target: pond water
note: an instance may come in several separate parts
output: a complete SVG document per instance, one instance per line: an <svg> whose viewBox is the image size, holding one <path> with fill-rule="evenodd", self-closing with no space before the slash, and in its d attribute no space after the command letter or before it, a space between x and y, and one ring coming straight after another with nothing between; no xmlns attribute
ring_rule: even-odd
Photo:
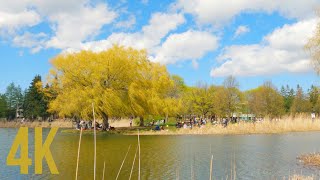
<svg viewBox="0 0 320 180"><path fill-rule="evenodd" d="M306 133L294 133L270 135L204 135L192 136L188 135L178 136L140 136L141 150L141 179L183 179L209 179L211 153L213 156L213 175L214 179L228 179L235 174L237 179L287 179L290 175L297 174L312 175L319 179L319 170L303 166L297 161L296 157L303 153L315 152L320 150L320 132L310 132ZM34 175L34 162L29 168L29 175L21 175L19 166L6 166L6 158L18 129L10 128L4 129L0 128L0 179L75 179L77 153L79 133L67 133L59 131L50 147L56 164L59 171L59 175L51 175L45 160L43 162L43 175ZM122 162L129 147L131 145L130 149L121 171L118 179L128 179L132 165L137 146L137 136L111 135L104 133L99 133L97 136L97 163L96 178L101 180L103 172L103 165L105 161L105 179L115 179ZM82 138L79 166L78 179L93 179L93 134L85 133ZM34 129L29 128L29 155L33 160L34 146ZM132 175L132 179L137 179L138 173L138 159L136 159ZM48 132L48 129L44 129L44 138Z"/></svg>

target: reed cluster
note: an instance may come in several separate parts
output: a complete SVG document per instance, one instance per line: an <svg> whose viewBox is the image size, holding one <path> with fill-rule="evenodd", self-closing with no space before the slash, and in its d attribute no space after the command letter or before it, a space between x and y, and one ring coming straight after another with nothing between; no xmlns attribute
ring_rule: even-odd
<svg viewBox="0 0 320 180"><path fill-rule="evenodd" d="M143 135L181 135L188 134L192 135L223 134L272 134L292 132L318 131L320 131L320 120L313 121L309 118L298 117L293 119L291 118L285 118L277 120L266 120L259 122L243 122L243 121L233 124L228 124L227 128L219 124L215 125L208 124L199 128L197 125L192 128L183 128L175 130L170 129L166 129L161 131L151 131L153 130L145 131L141 131L140 134Z"/></svg>

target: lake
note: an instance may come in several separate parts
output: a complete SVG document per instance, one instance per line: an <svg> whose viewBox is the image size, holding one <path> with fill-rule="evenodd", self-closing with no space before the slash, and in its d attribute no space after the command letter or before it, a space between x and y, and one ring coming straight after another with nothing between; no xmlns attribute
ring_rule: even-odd
<svg viewBox="0 0 320 180"><path fill-rule="evenodd" d="M177 179L209 179L211 153L213 156L213 173L214 179L230 179L231 174L236 174L236 179L282 179L294 174L314 175L319 180L319 170L313 168L305 167L298 162L296 158L299 154L315 152L320 150L320 132L309 132L307 133L296 133L265 135L201 135L193 136L189 135L177 136L140 136L141 150L141 179ZM34 162L29 168L29 175L21 175L19 166L6 166L6 158L18 130L13 128L0 128L0 179L75 179L76 165L79 133L66 133L59 130L51 146L51 151L60 174L58 175L51 175L45 160L43 164L43 175L33 175L34 171ZM96 173L97 179L101 179L103 172L103 165L105 161L105 179L115 179L124 158L130 145L130 149L127 156L118 179L128 179L137 146L137 136L111 135L104 133L97 133L97 169ZM78 179L93 179L93 134L85 133L82 138L79 166ZM34 138L34 129L29 128L29 155L33 160ZM138 173L138 159L136 159L132 175L132 179L137 179ZM44 129L44 134L48 134L48 129ZM235 168L235 173L231 170Z"/></svg>

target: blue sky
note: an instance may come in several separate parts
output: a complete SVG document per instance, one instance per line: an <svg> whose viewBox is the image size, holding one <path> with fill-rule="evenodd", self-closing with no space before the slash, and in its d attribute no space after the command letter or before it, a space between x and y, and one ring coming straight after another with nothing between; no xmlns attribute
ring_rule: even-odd
<svg viewBox="0 0 320 180"><path fill-rule="evenodd" d="M118 44L139 49L147 49L151 61L161 63L166 65L170 73L180 75L188 85L195 85L199 82L220 85L226 76L232 75L237 77L241 89L245 90L259 86L265 81L272 81L277 87L288 84L294 88L299 83L306 91L312 84L319 85L319 78L313 70L308 53L302 47L313 34L318 21L314 8L320 5L320 0L291 1L287 0L253 1L249 0L237 1L232 4L218 0L207 0L195 1L191 0L161 1L142 0L128 1L100 1L76 0L38 1L28 0L24 2L13 0L8 2L0 1L0 93L5 91L6 86L12 82L19 84L23 88L27 88L35 75L39 74L45 78L51 66L49 60L60 53L72 53L81 50L90 50L98 52L109 48L114 44Z"/></svg>

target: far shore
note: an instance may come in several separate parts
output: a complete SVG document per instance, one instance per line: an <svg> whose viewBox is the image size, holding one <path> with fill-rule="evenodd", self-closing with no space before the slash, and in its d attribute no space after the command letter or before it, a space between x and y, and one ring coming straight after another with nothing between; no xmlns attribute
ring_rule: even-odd
<svg viewBox="0 0 320 180"><path fill-rule="evenodd" d="M292 119L286 118L288 119L275 120L271 121L267 120L260 122L252 123L254 122L241 122L233 124L229 124L226 128L219 124L215 125L208 124L204 126L200 127L196 126L192 128L176 128L171 122L171 126L166 125L162 125L164 128L164 130L158 131L153 130L155 127L140 127L136 126L132 127L129 127L129 120L110 121L110 125L116 129L114 130L105 132L99 131L99 133L119 134L126 135L137 135L139 130L139 135L234 135L257 134L277 134L295 132L311 132L320 131L320 120L318 119L314 121L308 118L300 118ZM41 122L37 121L31 122L11 121L0 121L0 128L4 128L35 127L42 127L46 128L57 127L67 129L62 131L68 133L76 133L80 130L76 130L72 121L70 120L54 120L56 121L49 122L45 121ZM92 130L86 130L85 133L91 133Z"/></svg>

